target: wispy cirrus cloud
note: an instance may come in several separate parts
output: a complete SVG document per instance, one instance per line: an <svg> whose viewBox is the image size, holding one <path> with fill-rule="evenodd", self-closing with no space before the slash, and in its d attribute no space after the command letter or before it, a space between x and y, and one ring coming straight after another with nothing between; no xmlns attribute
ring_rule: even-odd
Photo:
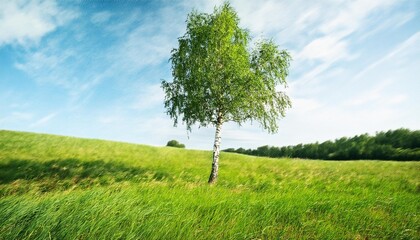
<svg viewBox="0 0 420 240"><path fill-rule="evenodd" d="M341 41L340 39L333 36L325 36L314 40L304 47L297 57L297 58L301 58L307 60L319 60L322 62L331 62L346 58L349 56L348 50L348 43L345 41Z"/></svg>
<svg viewBox="0 0 420 240"><path fill-rule="evenodd" d="M35 128L40 127L47 124L55 117L56 117L57 113L51 113L47 115L42 117L36 121L31 124L30 127L31 128Z"/></svg>
<svg viewBox="0 0 420 240"><path fill-rule="evenodd" d="M132 108L143 111L144 110L160 108L163 110L164 94L160 86L160 84L156 84L147 86L142 86L137 90L138 96L136 97L136 101L132 106Z"/></svg>
<svg viewBox="0 0 420 240"><path fill-rule="evenodd" d="M109 11L103 11L95 13L94 13L91 18L91 21L96 24L101 24L105 23L111 18L113 14Z"/></svg>
<svg viewBox="0 0 420 240"><path fill-rule="evenodd" d="M187 11L175 4L169 7L160 8L147 12L141 9L135 8L129 10L125 9L95 12L84 18L77 20L64 31L57 31L54 36L47 38L42 46L24 51L15 66L29 74L32 78L40 84L53 85L67 90L73 104L90 97L97 87L105 81L120 81L131 84L135 79L139 79L139 72L145 68L159 65L168 61L171 49L177 44L177 36L181 35L185 16L179 17L184 14L177 10ZM143 86L154 85L166 76L156 76L154 80L148 79L143 82ZM108 22L110 18L118 18L118 21ZM96 24L101 24L102 28L97 28ZM108 40L103 40L103 35Z"/></svg>
<svg viewBox="0 0 420 240"><path fill-rule="evenodd" d="M60 43L60 39L48 39L46 45L34 50L26 51L20 61L14 65L19 69L30 75L33 80L42 85L52 85L67 90L70 101L74 103L78 101L94 87L102 81L105 70L100 68L101 62L98 61L99 55L93 55L83 47L81 45L64 47Z"/></svg>
<svg viewBox="0 0 420 240"><path fill-rule="evenodd" d="M322 63L333 63L342 60L348 60L357 57L357 53L350 54L351 42L350 44L349 36L357 33L367 26L373 25L389 17L385 15L376 19L368 18L374 13L386 10L399 2L395 0L379 1L381 0L367 1L358 0L356 1L336 1L328 7L323 9L323 14L318 16L318 18L314 21L318 22L318 26L311 30L320 36L310 41L299 53L297 57L301 61L317 59Z"/></svg>
<svg viewBox="0 0 420 240"><path fill-rule="evenodd" d="M401 65L399 66L403 65L401 61L403 61L403 59L410 59L406 56L404 55L412 54L416 54L420 53L420 31L418 31L397 46L384 56L374 62L370 64L360 72L354 77L354 80L357 80L363 77L365 77L365 75L373 70L379 66L386 63L388 61L392 61L393 58L397 56L397 58L400 60L393 63ZM419 59L413 58L417 61Z"/></svg>
<svg viewBox="0 0 420 240"><path fill-rule="evenodd" d="M126 30L128 24L134 25L131 31L122 37L115 51L110 53L113 59L116 59L115 63L117 68L120 68L130 72L138 71L145 67L155 66L162 63L166 63L169 59L171 50L177 46L177 38L181 36L185 30L184 22L188 11L179 4L174 3L170 7L164 7L155 11L146 12L139 10L133 10L132 15L127 17L122 23L111 27L112 29L125 28ZM141 19L141 22L134 24L133 18Z"/></svg>

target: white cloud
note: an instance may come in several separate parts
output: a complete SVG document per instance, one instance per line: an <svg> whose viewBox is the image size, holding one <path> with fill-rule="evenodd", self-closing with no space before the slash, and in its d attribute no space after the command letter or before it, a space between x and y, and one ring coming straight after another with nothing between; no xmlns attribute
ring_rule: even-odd
<svg viewBox="0 0 420 240"><path fill-rule="evenodd" d="M420 31L414 34L402 43L400 44L396 47L390 52L378 60L368 66L359 73L354 77L354 81L363 78L367 74L378 67L390 60L393 61L394 68L396 68L396 64L403 65L402 63L394 60L396 56L401 55L417 53L420 53ZM403 57L398 57L395 59L400 59L399 61L403 61L401 59L411 59L418 60L418 58L413 58L409 57L409 58L402 56Z"/></svg>
<svg viewBox="0 0 420 240"><path fill-rule="evenodd" d="M349 100L345 105L352 106L359 106L374 102L381 100L385 97L387 97L384 92L386 88L392 85L392 81L388 79L388 80L381 82L376 86L372 89L363 93L358 96L356 96Z"/></svg>
<svg viewBox="0 0 420 240"><path fill-rule="evenodd" d="M142 12L138 9L133 9L133 10L129 12L119 13L119 14L116 12L112 13L112 17L116 16L117 18L118 16L118 21L109 21L106 25L105 23L104 30L105 30L110 32L116 36L122 37L126 35L130 32L132 26L136 24L140 24L140 20L139 16L141 16Z"/></svg>
<svg viewBox="0 0 420 240"><path fill-rule="evenodd" d="M266 144L279 146L290 144L306 143L338 138L344 136L352 136L366 132L373 134L377 131L407 127L417 129L419 125L415 121L420 115L418 104L419 96L416 90L416 86L420 86L417 78L419 70L419 62L420 42L419 33L415 33L382 57L367 67L356 81L345 71L338 71L337 75L326 76L331 72L332 68L320 75L325 69L322 64L316 67L297 81L292 82L290 86L293 108L289 110L285 119L281 121L279 134L267 137L262 145ZM320 103L321 98L325 100L326 105ZM319 79L321 75L323 82ZM239 144L234 147L243 146Z"/></svg>
<svg viewBox="0 0 420 240"><path fill-rule="evenodd" d="M290 16L286 9L289 8L287 3L283 1L276 1L271 0L267 1L251 1L247 2L239 1L235 1L234 4L236 8L240 15L246 15L246 17L241 18L242 22L248 27L255 33L259 34L263 33L267 34L280 29L284 26L281 21ZM280 15L279 10L283 9Z"/></svg>
<svg viewBox="0 0 420 240"><path fill-rule="evenodd" d="M323 62L327 62L336 61L348 57L349 55L347 51L348 45L346 41L341 41L337 38L332 36L325 36L314 40L304 47L297 57L298 58L313 60L322 60Z"/></svg>
<svg viewBox="0 0 420 240"><path fill-rule="evenodd" d="M388 31L397 29L411 20L416 16L415 12L406 11L408 12L404 12L396 13L385 19L371 28L363 35L362 34L361 40L363 40L372 36L374 36L379 33L383 31Z"/></svg>
<svg viewBox="0 0 420 240"><path fill-rule="evenodd" d="M153 76L157 79L138 79L138 73L146 67L155 66L165 62L169 59L171 49L176 46L177 39L181 34L185 18L184 14L177 11L180 7L176 6L166 7L149 12L144 12L134 9L124 16L119 12L111 13L118 15L121 20L116 24L112 24L103 29L103 33L107 34L112 33L115 40L110 45L105 41L98 43L99 37L88 35L89 29L92 25L92 21L97 22L105 21L112 16L110 12L101 12L88 19L80 19L71 26L63 33L46 39L45 44L37 48L29 49L23 53L15 67L26 72L33 80L42 85L53 85L67 90L70 98L70 104L75 107L89 100L98 85L106 80L119 81L130 84L127 88L133 87L131 82L140 81L147 82L140 87L149 86L151 80L155 81L167 76ZM149 105L163 102L163 95L158 86L152 86L151 89L147 88L147 92L140 92L141 95L148 95L135 103L136 108L145 108Z"/></svg>
<svg viewBox="0 0 420 240"><path fill-rule="evenodd" d="M69 89L73 84L65 79L67 71L62 67L66 61L68 59L75 55L74 51L68 50L64 50L59 52L55 52L55 46L50 46L31 53L27 53L26 57L24 62L16 63L15 66L19 69L31 74L38 82L43 83L52 83ZM56 70L61 67L60 71ZM47 75L42 73L47 72Z"/></svg>
<svg viewBox="0 0 420 240"><path fill-rule="evenodd" d="M181 7L189 12L194 9L194 10L198 10L200 12L204 12L208 13L212 12L215 6L221 6L219 5L223 4L224 0L212 0L214 1L200 0L192 1L188 0L184 0L180 2ZM186 16L185 14L184 17Z"/></svg>
<svg viewBox="0 0 420 240"><path fill-rule="evenodd" d="M388 103L397 105L402 103L406 101L408 98L408 96L404 94L397 94L399 95L392 96L388 101Z"/></svg>
<svg viewBox="0 0 420 240"><path fill-rule="evenodd" d="M294 98L293 101L293 108L289 111L292 112L297 112L306 114L312 111L318 110L318 109L322 108L322 104L317 100L316 99L304 98Z"/></svg>
<svg viewBox="0 0 420 240"><path fill-rule="evenodd" d="M33 115L32 113L24 112L12 112L11 117L13 119L25 120L29 120L32 119Z"/></svg>
<svg viewBox="0 0 420 240"><path fill-rule="evenodd" d="M91 20L93 23L97 24L101 24L106 22L112 17L112 13L108 11L100 11L102 12L98 12L92 15Z"/></svg>
<svg viewBox="0 0 420 240"><path fill-rule="evenodd" d="M54 41L50 41L47 46L40 48L33 52L27 52L25 56L20 63L15 64L16 68L26 72L39 84L44 85L53 85L67 90L69 95L74 103L80 100L83 96L88 97L89 90L91 90L102 81L107 72L106 70L99 69L99 66L93 61L88 65L87 61L96 57L93 55L87 55L83 50L71 47L67 49L64 49ZM88 72L83 72L79 70L87 67L90 68Z"/></svg>
<svg viewBox="0 0 420 240"><path fill-rule="evenodd" d="M24 0L18 0L16 1L0 1L0 45L11 44L15 44L24 45L35 42L36 43L45 35L53 31L58 27L77 17L77 13L73 11L61 9L55 1L43 0L30 1Z"/></svg>
<svg viewBox="0 0 420 240"><path fill-rule="evenodd" d="M103 116L98 118L99 123L108 125L112 125L122 121L123 119L119 116L115 116L116 115L112 116Z"/></svg>
<svg viewBox="0 0 420 240"><path fill-rule="evenodd" d="M323 13L319 15L314 14L317 25L311 31L317 33L313 36L319 35L304 46L301 51L297 54L296 59L299 64L305 64L305 61L319 60L323 67L315 67L311 74L307 75L300 79L306 81L314 79L318 77L339 61L357 59L358 53L350 50L351 46L350 37L360 31L365 30L369 26L375 23L368 17L377 12L386 10L398 2L394 0L379 1L367 1L357 0L359 1L335 2L329 7L323 8ZM381 22L384 17L375 20Z"/></svg>
<svg viewBox="0 0 420 240"><path fill-rule="evenodd" d="M42 126L46 124L51 120L58 114L56 113L51 113L41 118L35 122L30 125L30 128L34 128Z"/></svg>
<svg viewBox="0 0 420 240"><path fill-rule="evenodd" d="M94 40L86 36L80 41L74 39L82 29L74 28L70 28L65 33L52 37L46 39L44 44L36 48L30 49L23 52L19 61L14 64L16 68L25 72L35 81L40 85L52 85L67 90L70 101L75 106L76 103L88 99L92 90L105 79L109 76L113 69L108 68L109 63L104 61L106 53L106 49L102 50L93 49L92 45L97 44ZM77 44L68 44L69 41Z"/></svg>
<svg viewBox="0 0 420 240"><path fill-rule="evenodd" d="M367 17L374 12L383 10L389 7L398 2L397 0L372 0L368 1L362 0L358 0L354 1L348 1L343 3L339 6L335 16L332 20L326 21L324 23L320 28L323 33L327 35L333 33L343 37L347 36L363 26L363 25L367 23Z"/></svg>
<svg viewBox="0 0 420 240"><path fill-rule="evenodd" d="M344 106L355 107L361 107L368 108L371 106L388 106L388 108L393 108L392 104L393 105L397 105L405 102L409 98L407 94L403 93L399 93L391 90L396 87L394 86L398 85L396 81L393 81L390 79L379 82L379 83L371 89L353 97L349 100L344 103Z"/></svg>
<svg viewBox="0 0 420 240"><path fill-rule="evenodd" d="M184 22L186 14L176 5L170 7L166 7L154 12L143 14L139 11L137 18L140 18L140 14L142 14L142 22L137 24L135 28L124 36L121 43L111 55L112 58L117 59L116 63L119 68L123 68L127 71L138 71L148 66L154 66L169 61L171 49L177 47L177 38L181 36L185 30ZM159 18L159 22L155 20Z"/></svg>
<svg viewBox="0 0 420 240"><path fill-rule="evenodd" d="M0 123L2 124L6 124L20 122L24 122L29 121L33 118L33 114L29 112L20 112L14 111L16 112L11 112L10 114L5 116L2 118L0 118Z"/></svg>
<svg viewBox="0 0 420 240"><path fill-rule="evenodd" d="M159 29L150 28L146 26L139 27L128 35L127 40L120 49L119 53L121 57L121 61L123 61L128 70L138 70L146 66L155 65L159 64L165 59L169 59L169 55L172 45L170 42L170 38L160 35L164 31L159 32Z"/></svg>
<svg viewBox="0 0 420 240"><path fill-rule="evenodd" d="M159 84L148 85L142 84L138 92L138 96L136 101L132 107L137 110L142 110L155 109L159 107L159 108L163 106L164 98L164 93Z"/></svg>

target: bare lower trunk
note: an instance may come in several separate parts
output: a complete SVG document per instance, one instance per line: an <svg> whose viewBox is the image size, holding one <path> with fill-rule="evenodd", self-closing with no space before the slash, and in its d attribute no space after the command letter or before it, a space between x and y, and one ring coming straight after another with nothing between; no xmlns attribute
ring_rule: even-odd
<svg viewBox="0 0 420 240"><path fill-rule="evenodd" d="M217 181L219 165L219 157L220 151L221 135L222 119L220 116L217 120L215 138L213 152L213 157L212 168L211 173L209 177L208 183L211 184L215 183Z"/></svg>

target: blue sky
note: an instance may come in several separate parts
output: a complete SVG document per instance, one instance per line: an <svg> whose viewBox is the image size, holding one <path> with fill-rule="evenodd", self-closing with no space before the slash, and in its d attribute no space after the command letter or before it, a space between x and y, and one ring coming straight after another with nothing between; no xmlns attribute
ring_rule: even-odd
<svg viewBox="0 0 420 240"><path fill-rule="evenodd" d="M169 59L171 49L177 47L177 38L184 34L186 16L193 9L203 12L212 12L215 5L220 5L222 1L199 0L195 1L92 0L70 1L17 0L13 1L0 1L0 129L38 132L139 143L159 146L174 138L186 144L187 148L212 149L215 128L195 128L188 134L183 124L173 128L173 122L165 113L160 81L171 79ZM272 38L281 48L289 50L293 57L287 91L294 106L279 123L279 133L271 135L263 131L257 123L248 123L240 127L233 123L226 124L222 130L222 148L235 147L255 148L264 145L280 146L321 141L360 134L399 128L420 129L420 0L344 0L294 1L270 0L256 1L232 0L231 4L237 10L243 27L248 29L255 38Z"/></svg>

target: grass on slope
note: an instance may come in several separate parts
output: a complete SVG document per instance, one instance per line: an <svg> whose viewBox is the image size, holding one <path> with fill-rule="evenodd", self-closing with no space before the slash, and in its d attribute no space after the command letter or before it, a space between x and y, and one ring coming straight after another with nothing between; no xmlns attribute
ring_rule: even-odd
<svg viewBox="0 0 420 240"><path fill-rule="evenodd" d="M0 131L0 239L299 239L420 239L420 162L351 161L339 162L287 159L267 159L226 153L222 153L219 179L217 186L208 186L206 182L210 170L211 152L179 149L163 147L159 148L123 143L7 131Z"/></svg>

